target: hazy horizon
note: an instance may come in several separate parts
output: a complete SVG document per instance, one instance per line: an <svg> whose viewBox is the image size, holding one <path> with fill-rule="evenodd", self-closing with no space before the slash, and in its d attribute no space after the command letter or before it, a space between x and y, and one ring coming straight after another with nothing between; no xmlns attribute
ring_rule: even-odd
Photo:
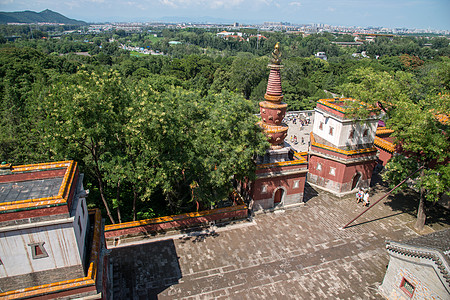
<svg viewBox="0 0 450 300"><path fill-rule="evenodd" d="M293 1L289 0L156 0L127 1L113 0L61 0L57 2L50 0L0 0L0 10L9 12L29 10L39 12L48 9L60 13L69 18L93 23L114 22L144 22L173 20L188 22L236 22L250 24L258 24L269 21L276 22L289 22L295 24L307 24L316 23L340 26L382 27L395 28L408 28L446 30L450 30L450 19L447 15L450 11L450 1L446 0L413 1L401 0L394 1L380 0L376 1L340 0L324 0L320 1L306 0Z"/></svg>

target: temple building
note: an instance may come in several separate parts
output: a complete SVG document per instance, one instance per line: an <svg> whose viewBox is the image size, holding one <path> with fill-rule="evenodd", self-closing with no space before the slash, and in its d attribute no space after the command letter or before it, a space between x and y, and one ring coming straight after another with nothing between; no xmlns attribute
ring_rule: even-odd
<svg viewBox="0 0 450 300"><path fill-rule="evenodd" d="M352 192L356 189L369 187L373 170L377 163L377 149L374 145L375 136L378 120L376 115L372 113L364 120L358 120L349 116L349 110L346 106L346 101L357 101L350 98L319 99L315 111L315 118L313 130L310 135L309 168L308 181L311 185L331 192L339 196Z"/></svg>
<svg viewBox="0 0 450 300"><path fill-rule="evenodd" d="M76 162L72 161L16 166L3 163L0 168L0 299L56 298L61 299L70 299L84 297L91 299L104 299L107 291L107 263L101 214L99 210L88 210L86 203L87 192L83 187L83 174L80 173Z"/></svg>
<svg viewBox="0 0 450 300"><path fill-rule="evenodd" d="M279 50L279 44L277 43L273 52L271 64L268 65L270 72L266 92L264 97L265 101L259 102L261 119L259 124L266 135L271 146L264 156L259 158L257 164L255 181L251 184L250 191L250 195L254 202L253 207L255 211L297 205L303 203L303 197L307 171L307 160L305 159L306 153L297 153L290 147L284 141L287 135L288 127L283 121L288 105L282 102L283 98L281 83L281 54Z"/></svg>
<svg viewBox="0 0 450 300"><path fill-rule="evenodd" d="M389 263L382 284L379 288L382 295L388 299L450 299L450 228L446 230L435 232L403 242L387 241L386 248L389 255Z"/></svg>

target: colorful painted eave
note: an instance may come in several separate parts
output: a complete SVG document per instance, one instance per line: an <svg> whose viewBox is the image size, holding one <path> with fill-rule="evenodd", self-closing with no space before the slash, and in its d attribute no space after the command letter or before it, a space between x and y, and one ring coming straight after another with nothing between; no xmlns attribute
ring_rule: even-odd
<svg viewBox="0 0 450 300"><path fill-rule="evenodd" d="M310 136L311 146L313 146L327 150L349 156L367 153L374 152L378 151L376 147L365 148L363 149L353 150L344 150L334 147L322 144L315 142L315 139L313 134L311 131Z"/></svg>
<svg viewBox="0 0 450 300"><path fill-rule="evenodd" d="M89 214L95 214L94 229L93 239L90 260L87 276L79 278L68 280L47 284L0 293L0 300L13 299L20 299L34 297L44 296L68 290L72 290L89 286L95 286L97 278L97 274L101 242L101 213L99 209L95 209L93 210L89 210Z"/></svg>
<svg viewBox="0 0 450 300"><path fill-rule="evenodd" d="M48 163L25 165L16 166L12 167L11 172L12 174L34 172L66 168L66 170L59 190L56 196L42 198L30 199L8 202L4 202L0 203L0 214L10 212L34 209L42 207L55 206L59 206L67 204L68 199L72 185L74 184L73 179L76 173L77 167L77 163L74 161L61 161L63 162ZM1 175L5 177L9 175Z"/></svg>
<svg viewBox="0 0 450 300"><path fill-rule="evenodd" d="M374 144L378 147L383 149L391 153L394 153L395 151L395 145L392 143L381 138L377 136L375 136Z"/></svg>

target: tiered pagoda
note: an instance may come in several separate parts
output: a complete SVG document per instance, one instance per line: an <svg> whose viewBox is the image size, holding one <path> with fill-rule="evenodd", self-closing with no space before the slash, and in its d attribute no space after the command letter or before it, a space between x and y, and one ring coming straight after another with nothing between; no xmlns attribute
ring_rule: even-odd
<svg viewBox="0 0 450 300"><path fill-rule="evenodd" d="M271 145L264 156L259 158L256 173L257 178L252 184L250 193L254 203L254 210L261 210L296 205L302 203L307 170L307 161L302 155L306 156L306 153L297 153L286 144L284 140L287 135L288 127L283 121L288 105L282 102L283 98L281 83L281 55L278 42L272 54L271 64L268 65L270 72L266 92L264 97L265 101L259 102L260 108L261 121L258 123L264 131Z"/></svg>

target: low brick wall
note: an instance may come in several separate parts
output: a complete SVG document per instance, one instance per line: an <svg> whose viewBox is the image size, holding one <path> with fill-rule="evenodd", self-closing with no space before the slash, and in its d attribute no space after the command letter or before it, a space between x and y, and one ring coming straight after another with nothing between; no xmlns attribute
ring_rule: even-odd
<svg viewBox="0 0 450 300"><path fill-rule="evenodd" d="M203 226L213 221L218 223L247 218L248 214L248 207L244 204L239 205L210 210L163 217L122 223L105 226L105 237L108 245L112 245L117 239L121 240L126 239L132 239L138 237L144 238L150 235L155 235L159 233L164 233L169 231Z"/></svg>

